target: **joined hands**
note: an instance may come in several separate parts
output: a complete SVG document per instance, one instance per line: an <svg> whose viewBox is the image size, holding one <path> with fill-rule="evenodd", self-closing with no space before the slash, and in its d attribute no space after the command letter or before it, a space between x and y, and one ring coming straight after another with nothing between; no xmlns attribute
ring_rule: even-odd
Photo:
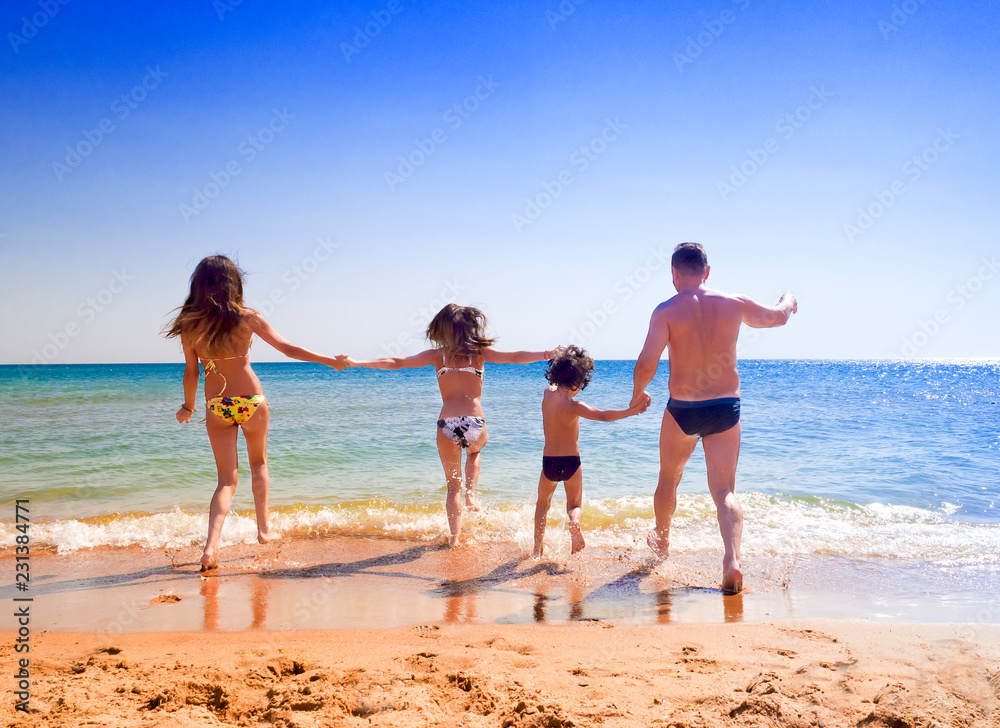
<svg viewBox="0 0 1000 728"><path fill-rule="evenodd" d="M341 371L345 368L351 366L352 362L348 354L334 356L329 365L337 371Z"/></svg>
<svg viewBox="0 0 1000 728"><path fill-rule="evenodd" d="M634 398L629 407L630 410L635 410L635 414L640 414L645 412L651 404L651 397L647 392L643 392L638 397Z"/></svg>
<svg viewBox="0 0 1000 728"><path fill-rule="evenodd" d="M651 404L651 397L647 392L643 391L641 394L634 396L629 405L629 409L633 409L637 410L637 413L644 413Z"/></svg>

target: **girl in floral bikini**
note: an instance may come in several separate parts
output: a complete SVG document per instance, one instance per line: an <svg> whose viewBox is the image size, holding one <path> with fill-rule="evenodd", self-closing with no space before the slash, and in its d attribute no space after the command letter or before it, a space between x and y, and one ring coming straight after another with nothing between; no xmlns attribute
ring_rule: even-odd
<svg viewBox="0 0 1000 728"><path fill-rule="evenodd" d="M269 484L266 449L270 412L259 382L247 358L254 333L287 357L327 365L339 370L346 366L346 356L326 357L293 345L278 335L258 313L244 306L241 270L226 256L209 256L200 262L191 276L189 296L165 334L168 338L179 337L184 351L185 369L183 378L184 400L176 415L178 423L188 423L194 411L199 379L199 358L205 371L206 424L218 471L218 485L211 502L207 541L200 560L202 572L217 568L221 530L237 486L237 430L242 428L247 445L259 541L262 545L281 537L268 526L268 494Z"/></svg>
<svg viewBox="0 0 1000 728"><path fill-rule="evenodd" d="M466 451L465 471L466 505L473 510L478 510L475 491L480 469L480 454L488 439L481 403L484 363L528 363L551 358L553 352L502 352L491 348L495 340L486 336L487 323L485 315L475 308L449 304L436 314L428 326L426 334L435 347L409 357L392 357L363 361L347 360L348 366L393 370L434 365L443 402L437 425L437 445L447 482L446 508L450 532L450 546L457 547L461 529L462 449Z"/></svg>

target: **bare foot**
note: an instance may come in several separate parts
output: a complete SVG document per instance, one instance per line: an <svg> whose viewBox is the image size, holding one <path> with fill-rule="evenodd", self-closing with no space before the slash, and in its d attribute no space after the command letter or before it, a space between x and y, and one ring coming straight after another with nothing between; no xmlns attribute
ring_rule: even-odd
<svg viewBox="0 0 1000 728"><path fill-rule="evenodd" d="M449 537L448 548L454 549L459 548L462 544L464 540L460 535L453 535Z"/></svg>
<svg viewBox="0 0 1000 728"><path fill-rule="evenodd" d="M272 542L278 540L282 537L282 533L275 531L269 531L265 533L258 532L258 540L259 544L264 544Z"/></svg>
<svg viewBox="0 0 1000 728"><path fill-rule="evenodd" d="M200 559L200 565L201 563L200 572L202 573L217 569L219 566L217 555L204 552Z"/></svg>
<svg viewBox="0 0 1000 728"><path fill-rule="evenodd" d="M474 491L469 488L466 492L466 508L471 511L480 511L481 507Z"/></svg>
<svg viewBox="0 0 1000 728"><path fill-rule="evenodd" d="M585 542L580 525L580 524L570 522L569 529L571 537L571 554L575 554L581 551L585 548Z"/></svg>
<svg viewBox="0 0 1000 728"><path fill-rule="evenodd" d="M727 567L724 563L724 570L722 584L722 590L724 594L737 594L742 591L743 581L743 575L737 561Z"/></svg>
<svg viewBox="0 0 1000 728"><path fill-rule="evenodd" d="M662 533L654 528L647 536L647 544L659 558L666 559L669 555L669 531Z"/></svg>

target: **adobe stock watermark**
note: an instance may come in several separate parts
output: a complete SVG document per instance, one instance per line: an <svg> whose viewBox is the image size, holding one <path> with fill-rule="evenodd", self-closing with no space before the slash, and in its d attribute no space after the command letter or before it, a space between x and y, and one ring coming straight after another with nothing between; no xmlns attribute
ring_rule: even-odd
<svg viewBox="0 0 1000 728"><path fill-rule="evenodd" d="M11 45L14 53L18 53L21 46L25 45L37 36L41 29L45 27L59 12L61 7L68 4L71 0L39 0L38 5L39 9L30 16L21 16L22 23L20 33L8 32L7 38Z"/></svg>
<svg viewBox="0 0 1000 728"><path fill-rule="evenodd" d="M704 29L693 36L689 34L686 39L687 43L683 52L673 52L672 59L677 69L682 73L687 65L691 64L724 33L727 27L735 23L739 16L736 11L726 9L719 12L718 17L702 22ZM730 0L739 12L745 11L751 4L751 0Z"/></svg>
<svg viewBox="0 0 1000 728"><path fill-rule="evenodd" d="M891 35L899 32L901 27L907 24L912 17L926 4L927 0L904 0L904 2L894 4L888 20L882 19L878 21L878 28L884 40L888 40Z"/></svg>
<svg viewBox="0 0 1000 728"><path fill-rule="evenodd" d="M971 626L971 633L968 638L979 642L986 639L985 630L987 627L1000 624L1000 600L993 598L975 614L975 622L966 627ZM995 634L994 630L990 630L991 634ZM992 679L996 680L1000 673Z"/></svg>
<svg viewBox="0 0 1000 728"><path fill-rule="evenodd" d="M556 10L546 10L545 15L545 19L549 24L552 31L556 31L559 24L565 22L576 12L577 8L585 2L585 0L562 0L559 4Z"/></svg>
<svg viewBox="0 0 1000 728"><path fill-rule="evenodd" d="M293 623L293 629L318 628L322 623L317 618L333 604L338 588L330 578L322 578L316 586L307 593L298 597L291 604L291 616ZM259 633L259 638L255 642L259 649L269 648L283 653L286 642L280 638L280 632L273 630L266 630Z"/></svg>
<svg viewBox="0 0 1000 728"><path fill-rule="evenodd" d="M728 180L716 182L716 188L724 202L744 186L781 148L781 144L776 137L768 137L758 147L748 148L746 158L737 165L732 166ZM792 139L803 126L812 119L815 112L823 108L833 95L822 83L818 89L815 85L810 87L810 95L803 104L776 120L774 129L785 142Z"/></svg>
<svg viewBox="0 0 1000 728"><path fill-rule="evenodd" d="M401 0L390 0L384 8L371 11L369 20L362 26L356 26L354 35L351 43L342 42L339 47L347 63L351 63L353 58L370 45L375 37L379 35L392 21L394 17L405 10Z"/></svg>
<svg viewBox="0 0 1000 728"><path fill-rule="evenodd" d="M340 247L339 243L334 242L328 234L325 238L321 236L317 237L317 243L314 249L297 263L283 271L280 279L282 286L272 289L266 298L258 302L253 306L264 316L270 316L278 306L283 305L288 299L288 294L298 290L307 280L317 273L324 263L329 260Z"/></svg>
<svg viewBox="0 0 1000 728"><path fill-rule="evenodd" d="M381 343L382 350L390 357L397 357L401 355L405 348L415 343L423 342L426 338L426 330L428 325L433 318L445 305L453 301L467 289L459 280L446 280L440 293L413 312L408 319L408 323L412 328L397 335L394 341Z"/></svg>
<svg viewBox="0 0 1000 728"><path fill-rule="evenodd" d="M80 167L83 163L105 139L117 130L116 120L121 122L128 118L139 105L148 98L150 92L158 88L169 74L161 70L158 63L155 68L147 65L146 72L141 81L129 91L115 98L108 106L112 116L105 116L94 127L81 132L82 139L72 146L65 145L66 154L62 162L54 161L52 165L57 181L62 182L68 174Z"/></svg>
<svg viewBox="0 0 1000 728"><path fill-rule="evenodd" d="M966 280L950 289L944 296L945 305L938 308L930 318L919 320L916 330L904 338L895 357L913 358L937 336L952 319L954 314L964 309L986 286L1000 271L1000 262L996 253L990 257L983 256L979 262L977 271Z"/></svg>
<svg viewBox="0 0 1000 728"><path fill-rule="evenodd" d="M241 4L243 0L213 0L212 6L216 13L219 20L224 21L225 19L225 15L233 11Z"/></svg>
<svg viewBox="0 0 1000 728"><path fill-rule="evenodd" d="M33 348L30 364L42 365L51 363L70 345L71 341L77 337L105 311L135 278L123 269L119 271L113 271L112 276L102 288L79 303L75 308L76 318L69 321L60 329L48 334L49 341L38 350Z"/></svg>
<svg viewBox="0 0 1000 728"><path fill-rule="evenodd" d="M937 135L931 144L904 163L901 170L902 176L895 179L884 188L873 193L874 200L865 206L859 206L854 223L845 223L844 232L850 244L869 230L878 219L882 218L909 189L924 176L931 167L938 162L943 154L952 148L956 140L962 137L950 128L946 130L939 128Z"/></svg>
<svg viewBox="0 0 1000 728"><path fill-rule="evenodd" d="M235 178L265 150L296 116L288 112L286 107L281 110L274 108L271 118L267 124L248 136L237 147L236 151L238 156L227 162L221 170L214 171L209 174L209 181L200 187L194 188L190 204L179 203L179 211L184 221L189 222L191 218L203 212L220 193L230 185Z"/></svg>
<svg viewBox="0 0 1000 728"><path fill-rule="evenodd" d="M411 178L417 169L423 166L449 138L449 133L455 131L479 109L482 103L491 97L499 84L494 80L491 74L487 79L481 75L477 78L478 83L473 92L460 101L451 105L442 115L443 126L436 127L425 137L414 140L414 148L406 154L400 154L395 170L385 170L384 177L391 191L395 191L396 187Z"/></svg>
<svg viewBox="0 0 1000 728"><path fill-rule="evenodd" d="M569 157L569 167L563 169L552 179L542 184L542 189L534 195L524 199L525 204L520 213L512 213L511 218L514 229L519 233L539 219L543 213L547 209L578 179L578 175L586 171L620 136L622 131L629 128L618 119L605 118L605 126L598 135L572 152Z"/></svg>
<svg viewBox="0 0 1000 728"><path fill-rule="evenodd" d="M613 284L612 289L615 295L607 297L595 308L587 310L583 318L578 324L570 328L568 343L582 347L610 321L621 309L621 304L630 299L659 272L664 269L669 270L673 250L662 244L657 247L650 246L647 250L648 255L643 262L621 277Z"/></svg>

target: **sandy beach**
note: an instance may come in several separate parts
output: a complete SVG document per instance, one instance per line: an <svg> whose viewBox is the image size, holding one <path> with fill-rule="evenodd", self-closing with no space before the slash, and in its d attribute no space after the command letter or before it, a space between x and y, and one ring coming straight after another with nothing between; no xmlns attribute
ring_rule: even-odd
<svg viewBox="0 0 1000 728"><path fill-rule="evenodd" d="M30 653L15 653L16 633L6 632L0 642L0 669L10 682L2 716L8 724L28 726L377 725L410 726L724 726L998 726L1000 717L1000 628L992 611L970 624L918 624L858 619L788 618L780 604L816 603L818 596L794 597L795 571L785 572L786 585L757 566L744 595L724 596L713 585L715 563L686 562L657 564L599 548L575 558L529 560L515 546L445 550L440 545L364 538L296 539L263 548L247 545L226 549L220 570L199 576L194 547L176 551L106 548L72 554L33 554ZM30 713L16 712L13 697L19 658L29 656Z"/></svg>
<svg viewBox="0 0 1000 728"><path fill-rule="evenodd" d="M731 726L864 726L892 728L943 726L993 727L1000 713L1000 629L945 625L878 625L826 621L777 623L630 627L595 621L555 625L430 625L387 630L282 632L101 634L47 633L37 636L32 653L31 714L17 716L9 699L3 706L4 720L22 726L329 726ZM3 674L13 675L11 637L4 635Z"/></svg>

